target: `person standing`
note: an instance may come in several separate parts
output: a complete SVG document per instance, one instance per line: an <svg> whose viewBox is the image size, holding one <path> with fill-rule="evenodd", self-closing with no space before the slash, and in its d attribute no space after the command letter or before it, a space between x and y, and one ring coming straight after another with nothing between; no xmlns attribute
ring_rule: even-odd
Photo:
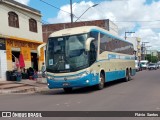
<svg viewBox="0 0 160 120"><path fill-rule="evenodd" d="M45 73L46 69L44 62L43 61L41 69L42 75L42 77L45 77Z"/></svg>

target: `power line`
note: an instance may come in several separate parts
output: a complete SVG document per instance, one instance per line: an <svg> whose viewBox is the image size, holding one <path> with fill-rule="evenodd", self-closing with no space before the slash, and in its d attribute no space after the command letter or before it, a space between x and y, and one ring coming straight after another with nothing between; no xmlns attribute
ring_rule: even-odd
<svg viewBox="0 0 160 120"><path fill-rule="evenodd" d="M63 10L47 2L43 0L38 0L52 7L62 11L67 13L70 14L72 14L70 12Z"/></svg>
<svg viewBox="0 0 160 120"><path fill-rule="evenodd" d="M148 21L140 21L136 20L138 21L134 20L132 21L112 21L115 22L123 22L121 23L126 22L160 22L160 20L156 20Z"/></svg>
<svg viewBox="0 0 160 120"><path fill-rule="evenodd" d="M74 8L77 4L78 2L79 4L81 0L79 0L79 1L75 3L75 5L71 8Z"/></svg>
<svg viewBox="0 0 160 120"><path fill-rule="evenodd" d="M43 0L38 0L52 7L64 12L69 14L70 16L71 14L71 13L67 11L61 9L55 6L54 5ZM74 17L77 18L79 18L77 16L73 14Z"/></svg>

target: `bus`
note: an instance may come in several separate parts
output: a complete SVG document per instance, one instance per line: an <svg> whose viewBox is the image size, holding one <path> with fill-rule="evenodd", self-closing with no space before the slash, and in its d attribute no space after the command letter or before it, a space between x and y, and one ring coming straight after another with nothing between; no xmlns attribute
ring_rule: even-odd
<svg viewBox="0 0 160 120"><path fill-rule="evenodd" d="M93 26L83 26L81 27L69 28L54 32L49 36L46 49L46 63L47 81L49 89L59 88L63 88L65 92L72 91L73 88L82 87L92 86L96 86L100 90L104 88L104 83L120 79L127 81L131 80L131 76L135 75L136 71L135 66L135 59L133 45L129 42L109 33L109 32L99 27Z"/></svg>

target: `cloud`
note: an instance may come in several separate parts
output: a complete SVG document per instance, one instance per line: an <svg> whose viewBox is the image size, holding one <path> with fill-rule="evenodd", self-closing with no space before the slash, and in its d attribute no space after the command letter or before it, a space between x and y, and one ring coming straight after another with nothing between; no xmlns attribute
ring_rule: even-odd
<svg viewBox="0 0 160 120"><path fill-rule="evenodd" d="M30 0L14 0L21 3L27 5L29 4Z"/></svg>
<svg viewBox="0 0 160 120"><path fill-rule="evenodd" d="M130 31L135 30L136 34L133 36L140 36L142 39L142 41L149 41L151 45L152 43L153 49L158 49L157 44L160 44L160 38L159 36L160 30L159 31L160 26L160 16L158 11L160 11L160 1L155 2L154 0L151 4L145 4L147 0L128 0L116 1L112 0L114 1L101 1L98 6L90 8L80 19L79 21L93 20L100 19L109 19L115 23L116 23L119 29L119 34L120 36L124 36L125 31ZM52 23L69 22L70 22L70 4L61 7L62 10L69 12L69 13L63 12L64 11L59 11L57 17L48 19L48 22ZM91 6L95 4L95 3L91 1L85 2L87 1L82 1L79 3L74 3L73 11L74 15L78 17L82 15L82 13ZM74 21L78 18L74 17Z"/></svg>
<svg viewBox="0 0 160 120"><path fill-rule="evenodd" d="M144 42L150 42L145 45L147 46L151 46L150 49L156 50L160 50L160 46L159 48L160 42L160 31L159 33L154 31L155 30L151 29L147 28L149 29L142 29L138 30L135 34L135 36L137 36L143 39L141 40Z"/></svg>

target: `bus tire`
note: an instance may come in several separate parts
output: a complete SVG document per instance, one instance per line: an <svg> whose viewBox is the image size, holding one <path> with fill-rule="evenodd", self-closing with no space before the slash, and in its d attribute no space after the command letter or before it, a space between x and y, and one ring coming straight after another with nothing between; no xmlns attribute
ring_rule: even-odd
<svg viewBox="0 0 160 120"><path fill-rule="evenodd" d="M70 87L68 88L63 88L64 92L68 93L72 92L72 88Z"/></svg>
<svg viewBox="0 0 160 120"><path fill-rule="evenodd" d="M104 88L105 78L103 74L101 72L100 77L100 81L98 85L97 84L97 89L100 90L102 90Z"/></svg>
<svg viewBox="0 0 160 120"><path fill-rule="evenodd" d="M132 69L130 67L129 76L129 80L132 80Z"/></svg>
<svg viewBox="0 0 160 120"><path fill-rule="evenodd" d="M130 72L127 68L126 70L126 74L124 80L126 82L128 82L130 79Z"/></svg>

